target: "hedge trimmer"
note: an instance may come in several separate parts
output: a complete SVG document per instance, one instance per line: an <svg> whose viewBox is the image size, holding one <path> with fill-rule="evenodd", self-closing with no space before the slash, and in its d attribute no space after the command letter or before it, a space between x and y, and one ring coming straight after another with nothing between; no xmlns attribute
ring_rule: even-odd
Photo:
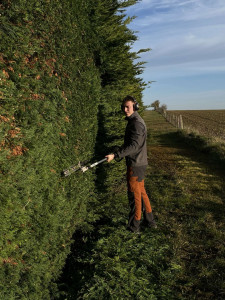
<svg viewBox="0 0 225 300"><path fill-rule="evenodd" d="M66 177L71 175L73 173L79 170L81 170L83 173L92 168L108 160L106 159L108 158L105 158L101 160L94 163L90 165L83 165L87 163L85 162L81 163L80 161L78 164L79 165L73 165L69 167L69 168L62 171L62 175Z"/></svg>

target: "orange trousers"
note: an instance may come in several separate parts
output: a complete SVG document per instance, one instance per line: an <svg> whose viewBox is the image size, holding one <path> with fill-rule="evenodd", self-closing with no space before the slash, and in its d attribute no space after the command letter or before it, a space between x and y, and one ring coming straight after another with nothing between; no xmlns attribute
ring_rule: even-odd
<svg viewBox="0 0 225 300"><path fill-rule="evenodd" d="M138 221L140 221L143 207L144 205L145 213L148 213L147 214L152 212L152 210L149 198L146 192L144 185L144 173L146 166L145 168L141 170L141 166L140 169L142 174L137 174L133 171L132 167L127 167L127 177L128 197L129 201L131 210L129 219L131 220L133 218ZM133 169L137 169L139 168L135 168ZM143 199L143 204L142 202Z"/></svg>

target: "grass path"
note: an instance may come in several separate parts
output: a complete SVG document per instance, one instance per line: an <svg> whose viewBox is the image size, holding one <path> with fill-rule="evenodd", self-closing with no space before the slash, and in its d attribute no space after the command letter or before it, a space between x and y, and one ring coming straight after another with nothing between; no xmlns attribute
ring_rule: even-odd
<svg viewBox="0 0 225 300"><path fill-rule="evenodd" d="M125 230L127 217L129 211L126 194L126 183L122 183L120 191L115 191L107 201L103 201L100 207L103 218L94 226L95 230L86 235L82 234L76 237L69 265L66 270L67 276L66 296L62 299L130 299L168 300L173 299L225 299L225 278L224 274L225 264L224 205L225 191L223 170L211 160L208 155L195 150L186 144L177 131L162 116L155 112L146 112L144 117L148 128L148 142L149 164L146 180L146 188L150 197L154 212L158 220L158 228L154 230L142 228L142 235L135 235Z"/></svg>
<svg viewBox="0 0 225 300"><path fill-rule="evenodd" d="M224 243L225 239L224 232L224 219L225 179L223 170L211 160L209 156L191 148L182 140L176 130L158 114L154 112L146 112L145 118L149 131L149 145L148 143L150 171L148 177L148 185L159 218L159 222L162 230L168 229L168 236L173 235L173 239L172 248L180 266L180 272L177 280L176 285L185 299L224 299L225 295L224 277L225 258Z"/></svg>

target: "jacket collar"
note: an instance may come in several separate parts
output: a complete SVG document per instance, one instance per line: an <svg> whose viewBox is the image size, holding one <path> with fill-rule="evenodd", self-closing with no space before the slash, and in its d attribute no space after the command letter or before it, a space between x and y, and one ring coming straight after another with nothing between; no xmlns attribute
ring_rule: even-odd
<svg viewBox="0 0 225 300"><path fill-rule="evenodd" d="M125 117L125 120L130 121L128 120L132 120L136 115L137 117L138 113L139 112L135 111L134 112L131 116Z"/></svg>

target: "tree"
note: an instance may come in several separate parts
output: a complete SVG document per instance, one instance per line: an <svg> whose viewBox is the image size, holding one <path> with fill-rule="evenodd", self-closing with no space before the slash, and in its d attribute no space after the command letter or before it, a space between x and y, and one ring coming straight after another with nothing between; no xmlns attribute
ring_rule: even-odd
<svg viewBox="0 0 225 300"><path fill-rule="evenodd" d="M161 107L162 110L167 110L167 105L165 104L164 103Z"/></svg>
<svg viewBox="0 0 225 300"><path fill-rule="evenodd" d="M154 110L158 110L160 103L160 101L159 100L155 100L151 105L152 108L153 106Z"/></svg>

